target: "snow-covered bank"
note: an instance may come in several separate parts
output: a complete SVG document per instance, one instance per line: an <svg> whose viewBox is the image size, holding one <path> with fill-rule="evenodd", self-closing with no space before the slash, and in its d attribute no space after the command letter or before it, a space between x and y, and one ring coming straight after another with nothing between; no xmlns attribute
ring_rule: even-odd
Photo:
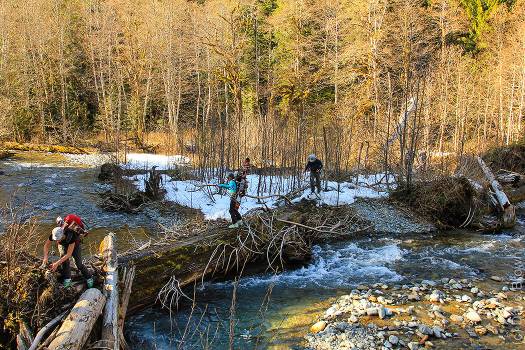
<svg viewBox="0 0 525 350"><path fill-rule="evenodd" d="M166 199L182 205L201 210L207 219L211 220L222 219L229 219L229 206L230 200L227 195L219 194L215 187L201 187L203 183L192 181L174 181L167 175L162 175L163 185L167 191ZM357 185L353 182L345 182L339 183L329 180L325 187L324 181L322 187L328 190L321 193L322 203L334 206L354 203L357 198L378 198L387 196L386 187L386 177L381 174L366 176L361 176ZM259 175L248 175L249 185L247 194L252 197L265 197L275 195L285 194L291 191L294 179L290 177L275 177L268 176L262 177L262 183L259 187ZM244 214L253 209L263 207L275 207L280 204L279 197L274 197L261 199L246 197L242 198L240 212ZM144 179L146 175L138 175L132 178L140 190L144 190ZM306 198L311 191L307 190L296 198L292 202L298 202ZM308 185L308 177L299 181L299 187L304 187ZM210 182L217 185L220 180L214 179ZM258 188L262 189L258 194ZM297 188L297 178L295 184Z"/></svg>

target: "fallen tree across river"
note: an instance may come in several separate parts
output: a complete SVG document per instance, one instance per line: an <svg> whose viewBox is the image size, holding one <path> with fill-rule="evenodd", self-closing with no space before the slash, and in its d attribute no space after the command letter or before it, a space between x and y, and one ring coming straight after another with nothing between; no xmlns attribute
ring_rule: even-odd
<svg viewBox="0 0 525 350"><path fill-rule="evenodd" d="M245 225L240 229L228 229L226 222L211 222L205 221L189 222L168 232L160 239L145 246L127 252L119 256L119 266L134 265L136 268L136 277L130 299L130 313L158 300L162 304L169 307L176 303L182 294L182 288L215 276L224 276L231 273L238 275L242 274L247 265L258 267L262 270L281 271L288 266L306 263L311 257L311 244L348 237L367 230L370 226L358 217L350 207L316 207L309 202L289 207L279 208L271 211L257 210L245 216Z"/></svg>

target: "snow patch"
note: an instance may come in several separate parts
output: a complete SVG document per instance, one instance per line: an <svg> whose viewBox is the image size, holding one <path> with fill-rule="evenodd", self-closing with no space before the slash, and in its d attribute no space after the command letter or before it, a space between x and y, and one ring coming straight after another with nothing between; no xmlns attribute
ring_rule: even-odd
<svg viewBox="0 0 525 350"><path fill-rule="evenodd" d="M229 211L230 199L227 195L218 194L216 187L199 187L205 184L194 181L182 181L172 180L168 175L162 174L162 182L167 192L166 199L188 207L201 210L207 220L230 219ZM387 177L379 175L362 176L357 185L353 182L346 182L338 183L334 181L329 181L326 187L329 191L323 191L320 195L322 203L333 206L352 204L358 198L377 198L387 196L386 185ZM248 175L247 179L249 184L247 194L254 197L256 196L263 197L288 193L298 182L298 178L271 176L262 177L262 182L259 186L259 175ZM266 206L271 208L282 204L282 200L277 196L261 199L245 197L241 198L241 205L239 210L242 215L256 208L262 208ZM144 190L144 181L147 175L136 175L131 178L139 190ZM292 201L296 203L308 197L310 190L308 189ZM305 187L309 182L308 177L299 181L299 187ZM219 184L218 179L213 179L210 183ZM372 189L371 184L377 185ZM388 181L394 181L391 177ZM259 187L261 191L257 193Z"/></svg>

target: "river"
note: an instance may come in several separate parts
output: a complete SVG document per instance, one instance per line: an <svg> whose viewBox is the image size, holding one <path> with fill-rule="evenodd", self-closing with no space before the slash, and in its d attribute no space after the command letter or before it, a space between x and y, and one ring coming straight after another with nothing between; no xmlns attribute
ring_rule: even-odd
<svg viewBox="0 0 525 350"><path fill-rule="evenodd" d="M171 311L158 307L151 307L132 317L126 322L126 334L134 349L229 349L232 342L235 349L301 349L304 344L303 337L312 323L330 304L337 296L347 293L358 285L377 283L401 284L428 279L501 276L513 274L517 260L525 261L524 248L525 217L521 213L517 228L497 235L483 234L466 230L424 235L369 235L352 241L314 246L314 260L307 266L277 275L270 273L242 277L235 283L231 281L215 281L195 286L195 290L186 290L187 297L195 298L195 303L184 297L180 300L178 310ZM14 160L0 163L5 174L0 176L0 201L11 204L22 212L22 217L39 216L39 227L42 244L56 216L72 212L82 215L92 228L93 234L88 242L89 251L108 230L117 232L120 247L128 241L144 241L154 231L159 220L169 223L178 219L171 215L162 215L151 210L138 214L106 212L97 206L98 193L110 189L108 185L96 181L97 169L92 167L80 167L66 162L58 155L49 155L41 159L37 156L25 154Z"/></svg>

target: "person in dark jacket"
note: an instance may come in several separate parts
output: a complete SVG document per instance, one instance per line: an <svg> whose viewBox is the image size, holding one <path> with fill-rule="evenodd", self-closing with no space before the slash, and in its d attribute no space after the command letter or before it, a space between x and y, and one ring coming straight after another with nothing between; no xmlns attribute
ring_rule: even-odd
<svg viewBox="0 0 525 350"><path fill-rule="evenodd" d="M312 154L308 156L308 161L305 168L304 172L310 171L310 186L312 195L315 191L316 187L318 195L321 191L321 181L320 177L323 166L322 162L314 155L316 154Z"/></svg>
<svg viewBox="0 0 525 350"><path fill-rule="evenodd" d="M47 267L49 250L53 241L57 242L61 255L60 259L49 266L50 270L54 272L61 266L64 286L66 288L71 286L71 270L69 258L73 257L76 265L86 280L88 288L92 288L94 282L92 277L88 270L85 266L82 261L80 242L80 235L75 231L70 228L55 227L44 245L43 267Z"/></svg>

